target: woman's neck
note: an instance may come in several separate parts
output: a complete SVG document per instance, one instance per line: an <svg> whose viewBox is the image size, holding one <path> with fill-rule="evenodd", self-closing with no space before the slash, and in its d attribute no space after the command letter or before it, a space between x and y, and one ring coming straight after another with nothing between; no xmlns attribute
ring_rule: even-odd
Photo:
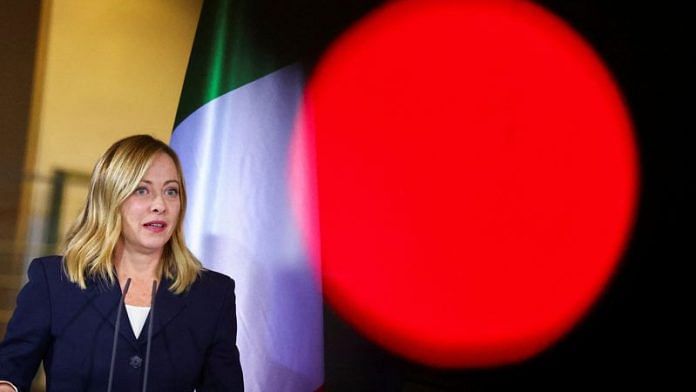
<svg viewBox="0 0 696 392"><path fill-rule="evenodd" d="M145 254L130 252L122 246L117 246L114 255L114 264L119 282L123 291L127 280L131 280L130 287L124 302L129 305L142 306L150 306L152 291L152 285L153 281L160 281L161 271L161 252L150 254Z"/></svg>
<svg viewBox="0 0 696 392"><path fill-rule="evenodd" d="M160 266L162 251L150 254L132 252L122 246L117 245L114 254L114 264L119 280L123 285L128 278L140 281L146 281L159 280L161 270Z"/></svg>

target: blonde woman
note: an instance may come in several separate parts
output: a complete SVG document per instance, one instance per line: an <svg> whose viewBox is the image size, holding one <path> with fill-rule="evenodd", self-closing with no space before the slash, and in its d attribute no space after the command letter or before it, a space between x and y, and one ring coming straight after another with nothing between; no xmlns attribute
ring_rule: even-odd
<svg viewBox="0 0 696 392"><path fill-rule="evenodd" d="M83 212L67 237L64 255L45 257L33 260L28 270L29 280L17 297L17 305L0 348L0 391L27 391L41 361L46 369L48 391L235 391L243 391L242 375L236 343L236 326L234 282L224 275L204 269L184 244L182 225L186 203L186 194L178 157L166 144L149 136L139 135L120 140L110 147L97 163L92 174L88 197Z"/></svg>

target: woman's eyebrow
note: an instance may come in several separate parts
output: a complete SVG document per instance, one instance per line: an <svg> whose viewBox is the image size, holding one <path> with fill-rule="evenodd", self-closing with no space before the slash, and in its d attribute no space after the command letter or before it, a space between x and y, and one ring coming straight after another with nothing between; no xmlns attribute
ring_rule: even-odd
<svg viewBox="0 0 696 392"><path fill-rule="evenodd" d="M172 179L164 182L164 185L166 185L170 183L176 183L178 186L180 181ZM142 180L139 182L152 185L152 181L148 180Z"/></svg>

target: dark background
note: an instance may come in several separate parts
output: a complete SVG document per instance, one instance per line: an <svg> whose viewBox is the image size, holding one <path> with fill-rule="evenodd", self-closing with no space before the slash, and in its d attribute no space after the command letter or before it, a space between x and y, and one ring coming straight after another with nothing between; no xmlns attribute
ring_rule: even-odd
<svg viewBox="0 0 696 392"><path fill-rule="evenodd" d="M691 259L686 253L686 208L694 177L687 170L687 127L691 127L686 108L688 63L684 53L694 46L685 44L693 29L679 20L684 11L673 5L653 2L632 2L546 0L537 2L568 22L589 42L605 61L622 91L634 123L640 154L641 188L636 224L622 261L607 290L584 320L565 338L538 356L520 364L489 369L433 369L401 359L366 340L336 315L328 305L325 309L325 362L327 391L488 391L516 389L558 390L652 388L666 389L686 383L686 363L677 357L689 356L686 338L687 291L685 268ZM258 44L284 56L303 58L309 76L322 51L348 26L382 1L313 1L307 0L279 5L266 1L257 2L252 14L265 15L255 27Z"/></svg>
<svg viewBox="0 0 696 392"><path fill-rule="evenodd" d="M687 266L694 261L688 241L695 231L688 225L694 174L689 157L690 146L686 138L693 128L693 63L686 58L694 51L692 23L687 22L688 13L675 2L621 2L605 0L539 0L541 4L568 22L591 44L604 60L622 90L635 126L641 169L641 191L636 224L622 262L606 291L584 320L565 338L537 357L516 365L487 369L434 369L407 361L387 352L365 339L343 321L327 306L325 310L325 391L491 391L515 389L567 390L648 389L668 390L687 387L692 345L686 334L695 329L686 319L693 311ZM251 31L259 46L284 59L302 59L309 78L320 54L343 30L382 2L374 0L252 0L247 3ZM3 168L9 173L19 173L21 168L11 168L12 162L22 162L28 118L33 69L26 64L32 64L36 42L39 1L2 1L0 11L28 16L2 24L2 58L0 68L3 82L1 124ZM17 200L11 195L19 189L18 181L3 182L3 200ZM1 205L0 212L18 207Z"/></svg>

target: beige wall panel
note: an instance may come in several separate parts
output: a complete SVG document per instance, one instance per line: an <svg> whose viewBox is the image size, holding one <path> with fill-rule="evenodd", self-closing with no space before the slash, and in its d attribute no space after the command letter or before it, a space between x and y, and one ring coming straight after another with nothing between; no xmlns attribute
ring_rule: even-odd
<svg viewBox="0 0 696 392"><path fill-rule="evenodd" d="M201 5L201 0L51 0L45 5L50 8L43 80L43 95L39 114L40 120L35 169L38 174L49 175L54 168L82 171L89 171L98 157L115 139L135 133L150 133L167 141L171 131Z"/></svg>
<svg viewBox="0 0 696 392"><path fill-rule="evenodd" d="M30 210L27 236L29 257L44 254L48 249L44 243L50 208L51 189L50 179L55 169L79 173L89 173L98 157L116 140L137 133L149 133L165 141L169 139L203 0L46 0L43 5L45 36L40 48L41 74L37 75L40 91L35 91L34 112L35 135L33 164L27 165L35 179L30 194ZM60 216L60 239L85 199L87 187L84 183L70 182L65 189Z"/></svg>

